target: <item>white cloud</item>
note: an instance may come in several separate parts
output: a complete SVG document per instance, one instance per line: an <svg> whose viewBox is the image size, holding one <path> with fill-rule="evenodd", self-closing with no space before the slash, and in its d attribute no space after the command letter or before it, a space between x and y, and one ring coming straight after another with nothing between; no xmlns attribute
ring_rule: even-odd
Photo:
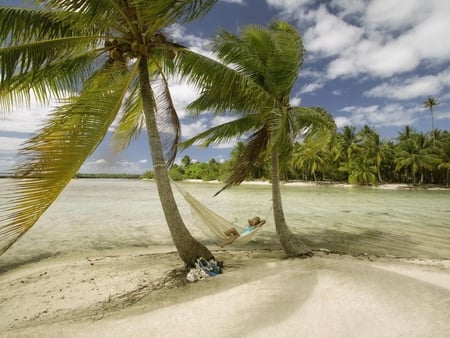
<svg viewBox="0 0 450 338"><path fill-rule="evenodd" d="M299 96L295 96L295 97L290 98L290 100L289 104L294 107L296 106L300 106L301 102L301 98Z"/></svg>
<svg viewBox="0 0 450 338"><path fill-rule="evenodd" d="M355 18L360 18L366 9L368 0L331 0L330 5L333 9L337 11L339 17L346 18L346 17L354 19Z"/></svg>
<svg viewBox="0 0 450 338"><path fill-rule="evenodd" d="M434 12L424 20L416 24L411 30L399 37L398 44L414 49L419 55L421 59L427 59L441 61L450 61L450 44L445 42L448 40L448 35L450 27L449 17L450 15L450 5L446 10Z"/></svg>
<svg viewBox="0 0 450 338"><path fill-rule="evenodd" d="M124 160L98 159L89 160L83 164L79 171L82 173L107 173L105 174L114 173L122 173L137 174L141 174L148 169L142 161L135 162Z"/></svg>
<svg viewBox="0 0 450 338"><path fill-rule="evenodd" d="M227 149L234 148L236 145L238 141L236 140L232 140L228 142L223 142L219 144L215 144L211 145L212 148L221 149Z"/></svg>
<svg viewBox="0 0 450 338"><path fill-rule="evenodd" d="M173 101L179 118L183 118L187 116L186 108L188 104L195 100L199 95L197 90L192 86L185 82L172 82L170 85L170 90Z"/></svg>
<svg viewBox="0 0 450 338"><path fill-rule="evenodd" d="M16 162L17 158L16 159L17 152L19 148L26 140L26 139L15 137L4 137L0 136L0 173L4 173L8 171L13 167Z"/></svg>
<svg viewBox="0 0 450 338"><path fill-rule="evenodd" d="M177 42L182 43L188 46L191 50L203 55L210 57L214 57L213 56L208 47L210 43L210 40L191 34L186 34L186 28L178 24L174 24L166 29L166 31L173 41Z"/></svg>
<svg viewBox="0 0 450 338"><path fill-rule="evenodd" d="M214 117L211 121L211 127L227 123L236 119L234 116L230 115L217 115L219 116L214 116Z"/></svg>
<svg viewBox="0 0 450 338"><path fill-rule="evenodd" d="M29 105L23 104L17 104L13 107L7 113L0 111L0 172L4 172L9 171L16 161L16 156L21 145L27 141L29 135L42 128L51 110L51 105L55 105L55 101L53 101L47 105L39 104L36 99L32 97ZM19 137L20 133L24 135L24 137Z"/></svg>
<svg viewBox="0 0 450 338"><path fill-rule="evenodd" d="M270 6L274 8L281 9L285 11L294 11L304 6L314 3L314 0L266 0L266 3Z"/></svg>
<svg viewBox="0 0 450 338"><path fill-rule="evenodd" d="M304 42L308 52L323 54L325 56L338 55L344 51L350 46L358 42L363 33L362 29L347 23L328 11L325 6L321 6L315 13L314 17L315 25L308 29L304 35Z"/></svg>
<svg viewBox="0 0 450 338"><path fill-rule="evenodd" d="M315 0L265 0L268 6L275 9L280 10L278 16L286 20L296 20L301 27L313 20L312 13L308 8L315 3Z"/></svg>
<svg viewBox="0 0 450 338"><path fill-rule="evenodd" d="M0 112L0 132L8 132L31 133L42 127L52 109L51 107L55 105L55 100L48 105L39 104L35 99L32 99L29 106L18 104L12 108L10 112Z"/></svg>
<svg viewBox="0 0 450 338"><path fill-rule="evenodd" d="M328 57L327 75L329 79L353 77L367 75L376 78L380 77L385 78L402 74L416 70L419 65L442 64L450 61L450 44L445 43L450 27L450 2L438 0L411 0L405 1L377 0L333 0L327 4L314 8L317 3L313 1L265 0L272 7L281 10L281 15L289 19L298 19L298 28L308 27L307 32L302 32L309 61L314 62ZM311 87L303 89L309 91Z"/></svg>
<svg viewBox="0 0 450 338"><path fill-rule="evenodd" d="M420 77L416 76L408 79L394 79L389 82L381 84L365 92L364 95L370 97L382 97L400 100L407 100L415 98L419 98L429 96L437 96L445 87L445 81L447 81L447 71L440 76L424 76Z"/></svg>
<svg viewBox="0 0 450 338"><path fill-rule="evenodd" d="M12 154L16 154L18 149L20 146L22 144L27 140L23 138L11 137L1 137L0 135L0 154L7 154L5 153Z"/></svg>
<svg viewBox="0 0 450 338"><path fill-rule="evenodd" d="M316 82L310 83L305 85L299 90L299 94L311 93L323 87L326 84L322 81L318 81Z"/></svg>
<svg viewBox="0 0 450 338"><path fill-rule="evenodd" d="M340 77L346 77L357 74L355 64L356 63L349 58L346 58L342 57L334 60L330 62L327 68L327 72L328 78L333 79Z"/></svg>
<svg viewBox="0 0 450 338"><path fill-rule="evenodd" d="M209 126L208 120L204 118L200 118L190 123L183 123L182 126L182 136L187 139L192 137L198 134L203 131L207 130Z"/></svg>
<svg viewBox="0 0 450 338"><path fill-rule="evenodd" d="M341 128L345 126L351 125L352 123L351 119L348 117L342 116L338 116L334 118L337 128Z"/></svg>
<svg viewBox="0 0 450 338"><path fill-rule="evenodd" d="M418 0L399 1L385 0L378 0L374 1L369 1L366 13L366 21L369 27L372 27L378 29L405 29L415 24L419 20L424 18L428 14L430 1Z"/></svg>
<svg viewBox="0 0 450 338"><path fill-rule="evenodd" d="M400 127L413 124L417 119L416 115L419 111L417 107L407 108L399 104L390 104L383 106L374 105L370 106L349 106L339 110L346 115L334 117L338 128L347 125L362 126L367 124L368 125L376 127L389 127L391 126Z"/></svg>
<svg viewBox="0 0 450 338"><path fill-rule="evenodd" d="M411 46L402 44L397 41L383 46L374 46L374 48L358 55L358 62L361 70L375 76L389 76L413 70L419 65L420 60L419 55L415 49Z"/></svg>

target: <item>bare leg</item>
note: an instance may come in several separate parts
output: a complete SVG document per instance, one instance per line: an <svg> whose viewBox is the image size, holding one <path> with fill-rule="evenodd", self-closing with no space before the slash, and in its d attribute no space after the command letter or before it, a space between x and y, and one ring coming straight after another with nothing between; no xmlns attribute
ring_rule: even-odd
<svg viewBox="0 0 450 338"><path fill-rule="evenodd" d="M228 238L228 239L223 242L218 244L219 246L223 248L225 246L233 243L236 239L240 237L240 236L238 233L237 235L233 235Z"/></svg>
<svg viewBox="0 0 450 338"><path fill-rule="evenodd" d="M224 234L230 238L226 239L224 242L217 244L221 247L223 247L226 245L232 244L240 235L238 231L235 228L231 228L224 232Z"/></svg>
<svg viewBox="0 0 450 338"><path fill-rule="evenodd" d="M227 236L238 236L240 235L238 231L234 228L235 227L231 228L225 231L224 234Z"/></svg>

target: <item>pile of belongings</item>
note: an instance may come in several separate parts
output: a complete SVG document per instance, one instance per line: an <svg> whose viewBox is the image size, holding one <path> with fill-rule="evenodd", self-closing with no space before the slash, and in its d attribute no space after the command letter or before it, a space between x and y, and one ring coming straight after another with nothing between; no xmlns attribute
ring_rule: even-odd
<svg viewBox="0 0 450 338"><path fill-rule="evenodd" d="M203 279L216 276L222 273L223 267L223 262L218 262L214 259L210 259L209 261L202 257L198 257L194 263L195 267L190 269L186 277L188 281L192 283Z"/></svg>

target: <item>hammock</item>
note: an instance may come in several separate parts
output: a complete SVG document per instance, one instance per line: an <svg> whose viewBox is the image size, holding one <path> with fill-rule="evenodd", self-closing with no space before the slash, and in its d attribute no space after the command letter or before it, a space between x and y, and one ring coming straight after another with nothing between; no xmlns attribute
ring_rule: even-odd
<svg viewBox="0 0 450 338"><path fill-rule="evenodd" d="M238 226L224 218L223 217L207 207L199 201L193 197L190 193L184 190L177 184L174 184L177 188L191 208L201 220L217 238L221 240L225 240L229 238L224 232L233 227L240 233L243 231L244 227ZM246 232L235 240L233 243L238 244L244 244L249 242L254 239L258 231L262 227L256 227L255 229L249 232Z"/></svg>

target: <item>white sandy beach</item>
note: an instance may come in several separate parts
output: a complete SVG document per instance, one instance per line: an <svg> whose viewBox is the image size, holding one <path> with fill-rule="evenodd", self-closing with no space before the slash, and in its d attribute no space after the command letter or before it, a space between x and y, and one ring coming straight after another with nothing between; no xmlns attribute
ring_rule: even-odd
<svg viewBox="0 0 450 338"><path fill-rule="evenodd" d="M111 252L84 258L54 258L16 268L0 275L0 310L2 314L0 333L1 337L447 337L450 330L450 260L409 260L343 256L316 252L315 257L308 259L285 259L280 250L256 250L250 251L216 250L214 254L218 260L224 260L224 274L190 284L186 280L181 261L169 247L158 250Z"/></svg>

